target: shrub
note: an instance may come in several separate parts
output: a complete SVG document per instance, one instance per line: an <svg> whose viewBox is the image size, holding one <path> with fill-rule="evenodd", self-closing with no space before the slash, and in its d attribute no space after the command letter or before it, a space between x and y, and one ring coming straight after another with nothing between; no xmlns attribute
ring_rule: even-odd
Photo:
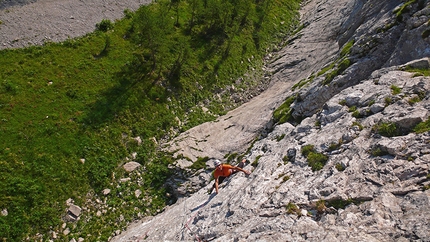
<svg viewBox="0 0 430 242"><path fill-rule="evenodd" d="M313 145L305 145L307 146L303 146L301 150L302 155L306 157L307 159L308 164L312 169L312 171L317 171L322 169L326 163L328 159L328 158L326 155L316 152Z"/></svg>
<svg viewBox="0 0 430 242"><path fill-rule="evenodd" d="M386 106L390 106L388 105L392 104L392 98L390 97L385 97L384 101L385 105Z"/></svg>
<svg viewBox="0 0 430 242"><path fill-rule="evenodd" d="M282 140L285 136L285 134L283 134L281 135L276 137L276 139L278 142Z"/></svg>
<svg viewBox="0 0 430 242"><path fill-rule="evenodd" d="M353 203L356 204L360 203L359 202L354 200L350 198L346 200L338 199L340 200L337 200L327 201L328 207L333 207L337 209L341 208L344 209L349 205Z"/></svg>
<svg viewBox="0 0 430 242"><path fill-rule="evenodd" d="M339 171L344 171L345 169L345 167L340 163L336 163L335 168Z"/></svg>
<svg viewBox="0 0 430 242"><path fill-rule="evenodd" d="M371 155L376 157L378 156L382 156L390 154L388 152L383 150L378 146L375 146L371 148L370 153Z"/></svg>
<svg viewBox="0 0 430 242"><path fill-rule="evenodd" d="M301 150L301 154L306 157L312 152L315 152L315 150L313 145L306 145L302 147Z"/></svg>
<svg viewBox="0 0 430 242"><path fill-rule="evenodd" d="M400 130L396 124L392 122L383 122L379 124L374 126L373 130L377 132L379 134L386 137L392 137L401 135L401 131Z"/></svg>
<svg viewBox="0 0 430 242"><path fill-rule="evenodd" d="M357 111L357 107L355 106L351 106L348 111L350 112L354 112Z"/></svg>
<svg viewBox="0 0 430 242"><path fill-rule="evenodd" d="M134 14L130 9L124 9L123 14L124 12L124 18L129 19L133 18Z"/></svg>
<svg viewBox="0 0 430 242"><path fill-rule="evenodd" d="M313 152L309 154L307 158L308 160L308 164L312 169L312 171L317 171L322 169L326 163L328 159L329 158L325 155L320 153L313 153Z"/></svg>
<svg viewBox="0 0 430 242"><path fill-rule="evenodd" d="M104 32L106 32L111 29L112 29L114 25L113 24L109 19L103 19L101 22L96 24L96 30Z"/></svg>

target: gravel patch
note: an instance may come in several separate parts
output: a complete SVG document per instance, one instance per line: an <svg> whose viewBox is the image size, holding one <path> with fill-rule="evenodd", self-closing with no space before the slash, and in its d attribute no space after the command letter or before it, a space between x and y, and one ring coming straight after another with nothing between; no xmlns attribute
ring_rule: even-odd
<svg viewBox="0 0 430 242"><path fill-rule="evenodd" d="M136 10L142 5L151 3L151 0L56 0L21 0L17 1L7 0L0 0L0 49L13 48L20 48L35 45L42 45L47 42L59 42L84 35L95 30L95 25L104 19L109 19L113 21L123 17L125 9Z"/></svg>

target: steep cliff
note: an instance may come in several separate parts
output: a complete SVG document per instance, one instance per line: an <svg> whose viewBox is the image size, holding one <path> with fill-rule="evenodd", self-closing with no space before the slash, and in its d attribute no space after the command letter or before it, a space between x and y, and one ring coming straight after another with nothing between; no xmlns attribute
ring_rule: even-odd
<svg viewBox="0 0 430 242"><path fill-rule="evenodd" d="M214 122L203 124L186 132L165 147L176 154L194 159L207 156L222 159L226 154L243 153L249 161L245 169L252 170L252 175L236 174L223 184L219 194L206 194L210 184L210 170L200 170L179 188L178 194L186 196L157 216L138 222L117 236L112 241L354 241L430 241L430 235L430 174L430 131L421 132L415 128L417 124L430 121L430 78L410 71L419 69L428 71L430 66L428 57L430 53L429 24L430 12L429 1L382 1L346 0L334 1L312 0L303 3L301 16L302 28L279 53L274 54L272 61L266 68L272 71L270 87L260 95ZM271 114L289 96L295 101L289 106L290 122L275 123ZM177 166L186 166L188 162L182 161ZM187 196L192 190L199 190L194 194Z"/></svg>

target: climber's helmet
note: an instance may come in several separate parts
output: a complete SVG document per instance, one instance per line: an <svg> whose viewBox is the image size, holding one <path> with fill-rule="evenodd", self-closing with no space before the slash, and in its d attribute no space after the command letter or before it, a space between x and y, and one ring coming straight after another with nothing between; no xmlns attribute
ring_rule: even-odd
<svg viewBox="0 0 430 242"><path fill-rule="evenodd" d="M221 166L221 161L217 159L216 160L215 158L214 163L215 168L219 166L220 164Z"/></svg>

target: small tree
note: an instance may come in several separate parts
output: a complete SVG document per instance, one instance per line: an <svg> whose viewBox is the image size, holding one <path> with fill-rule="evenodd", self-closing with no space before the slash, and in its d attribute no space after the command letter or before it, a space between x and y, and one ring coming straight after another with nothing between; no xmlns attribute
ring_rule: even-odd
<svg viewBox="0 0 430 242"><path fill-rule="evenodd" d="M96 24L96 30L98 30L104 32L105 32L113 28L113 23L108 19L103 19L101 22Z"/></svg>

